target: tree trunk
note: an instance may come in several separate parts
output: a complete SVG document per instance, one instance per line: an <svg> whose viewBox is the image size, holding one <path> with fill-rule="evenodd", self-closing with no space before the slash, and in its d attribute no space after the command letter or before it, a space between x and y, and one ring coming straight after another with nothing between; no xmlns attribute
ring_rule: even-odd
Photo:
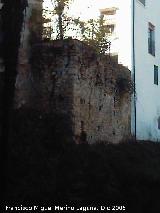
<svg viewBox="0 0 160 213"><path fill-rule="evenodd" d="M60 39L63 40L64 36L63 28L62 19L62 13L60 13L58 17L58 23L60 36Z"/></svg>
<svg viewBox="0 0 160 213"><path fill-rule="evenodd" d="M1 152L0 154L1 158L0 161L2 165L1 174L1 194L3 197L3 201L5 201L5 196L7 172L7 157L9 133L10 122L12 113L15 87L15 83L17 72L18 51L20 43L21 32L23 21L24 15L24 11L27 6L27 0L2 0L3 6L1 11L2 29L2 35L3 35L2 39L1 56L4 62L5 71L4 74L4 84L2 100L2 129L0 137L1 146L0 148Z"/></svg>

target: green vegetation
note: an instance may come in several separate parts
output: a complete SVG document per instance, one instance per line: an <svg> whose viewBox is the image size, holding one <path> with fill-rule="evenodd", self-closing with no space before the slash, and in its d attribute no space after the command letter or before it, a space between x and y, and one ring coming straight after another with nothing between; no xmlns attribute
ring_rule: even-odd
<svg viewBox="0 0 160 213"><path fill-rule="evenodd" d="M109 53L106 51L109 51L111 43L108 39L108 33L105 25L105 21L103 16L98 17L100 18L94 19L90 19L87 21L83 21L80 17L76 18L74 17L70 17L68 14L70 7L74 1L75 0L51 0L53 7L54 8L48 8L48 10L44 10L43 16L44 22L43 37L49 39L63 39L68 37L72 37L83 41L87 44L91 46L95 49L97 53L104 53L102 54Z"/></svg>
<svg viewBox="0 0 160 213"><path fill-rule="evenodd" d="M106 51L109 51L111 43L108 38L108 34L105 25L105 21L103 16L98 17L100 18L94 19L89 19L88 21L84 22L85 21L80 21L80 19L75 19L74 21L77 26L79 26L79 28L81 32L81 40L83 41L94 48L95 49L97 53L104 53L102 54L109 53Z"/></svg>
<svg viewBox="0 0 160 213"><path fill-rule="evenodd" d="M68 17L67 12L71 3L74 0L51 0L51 1L53 8L47 9L49 10L44 10L44 22L46 23L50 23L50 25L45 28L44 29L44 36L50 39L52 34L56 34L56 39L63 39L65 36L65 32L66 34L67 26L71 23L71 19L72 18ZM54 32L52 24L53 25L56 23L56 32ZM57 21L54 23L53 19L54 19ZM50 18L47 17L49 16Z"/></svg>

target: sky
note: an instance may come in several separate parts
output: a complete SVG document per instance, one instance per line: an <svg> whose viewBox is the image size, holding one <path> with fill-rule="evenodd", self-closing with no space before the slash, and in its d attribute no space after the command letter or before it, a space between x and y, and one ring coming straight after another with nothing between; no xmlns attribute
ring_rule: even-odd
<svg viewBox="0 0 160 213"><path fill-rule="evenodd" d="M70 8L70 14L73 16L77 17L81 17L81 19L86 20L88 19L97 17L99 14L99 10L100 8L104 8L106 4L106 0L73 0L72 6ZM52 7L51 0L45 0L44 5L45 6ZM107 5L109 1L110 0L107 0Z"/></svg>
<svg viewBox="0 0 160 213"><path fill-rule="evenodd" d="M73 0L70 2L72 2L70 6L69 11L67 11L68 17L78 18L79 16L81 21L86 21L90 19L96 19L99 17L100 13L100 9L103 9L107 7L111 7L117 5L119 2L119 0ZM47 8L45 7L48 7L48 9L52 9L54 5L51 3L51 0L44 0L44 4L43 5L46 10ZM72 35L72 37L75 33L73 34L72 30L67 30L68 36ZM48 15L48 19L52 17L52 23L56 23L56 22L53 16ZM53 3L55 1L53 0L52 0ZM127 1L129 0L125 0L123 1ZM77 33L76 36L77 38Z"/></svg>

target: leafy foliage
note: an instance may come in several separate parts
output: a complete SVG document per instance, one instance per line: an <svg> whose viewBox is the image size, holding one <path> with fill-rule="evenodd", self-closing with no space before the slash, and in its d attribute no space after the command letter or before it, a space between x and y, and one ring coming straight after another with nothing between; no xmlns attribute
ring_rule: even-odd
<svg viewBox="0 0 160 213"><path fill-rule="evenodd" d="M52 33L56 33L56 39L62 39L64 38L67 27L69 25L71 18L67 16L67 12L71 3L74 0L51 0L53 8L54 9L50 9L49 12L51 14L51 18L47 18L47 11L45 12L44 10L44 22L49 23L50 23L45 29L44 33L46 37L49 37L51 38ZM53 18L57 19L56 20L56 32L52 32L54 28L53 26L52 26L54 22L53 23ZM48 35L49 32L49 36Z"/></svg>
<svg viewBox="0 0 160 213"><path fill-rule="evenodd" d="M85 22L81 21L79 20L81 19L77 19L76 18L75 23L80 26L79 27L81 31L82 40L95 49L97 53L102 53L104 54L108 52L106 51L109 51L111 43L108 39L108 34L105 28L105 23L104 18L105 17L101 16L97 19L91 19Z"/></svg>
<svg viewBox="0 0 160 213"><path fill-rule="evenodd" d="M54 9L50 11L51 17L47 19L47 12L44 13L44 22L48 23L47 27L44 28L44 37L49 38L51 39L52 35L56 35L56 39L63 39L67 37L73 37L83 41L94 48L95 49L97 53L102 53L104 54L108 52L110 48L111 43L108 39L108 33L105 27L105 21L103 16L98 17L100 18L95 19L91 19L87 21L82 21L80 17L77 18L68 16L67 12L70 8L72 2L73 4L73 0L52 0L53 7ZM54 29L54 23L53 19L56 18L56 29Z"/></svg>
<svg viewBox="0 0 160 213"><path fill-rule="evenodd" d="M123 72L118 73L116 77L115 88L117 90L118 94L122 96L124 94L133 94L134 88L134 83L130 76L128 75L128 71L127 73L124 69Z"/></svg>

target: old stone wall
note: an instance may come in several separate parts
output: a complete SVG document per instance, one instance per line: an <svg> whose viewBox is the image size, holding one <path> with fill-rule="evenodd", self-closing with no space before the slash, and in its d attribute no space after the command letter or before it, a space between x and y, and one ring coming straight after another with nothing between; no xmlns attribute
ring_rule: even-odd
<svg viewBox="0 0 160 213"><path fill-rule="evenodd" d="M130 94L132 89L131 86L130 71L126 68L118 64L114 58L107 56L96 55L95 51L83 43L77 40L68 39L64 41L56 41L35 45L32 49L30 81L30 85L26 93L22 92L26 85L21 85L21 90L17 90L16 99L16 107L20 108L23 107L35 108L44 112L65 115L69 116L70 126L74 133L74 138L77 143L88 141L89 143L102 142L108 142L117 143L124 139L130 137ZM23 104L21 100L25 100Z"/></svg>
<svg viewBox="0 0 160 213"><path fill-rule="evenodd" d="M77 41L74 41L72 45L76 45L76 55L72 56L71 63L71 68L74 78L73 96L74 94L73 103L73 121L74 127L75 137L78 141L82 139L86 139L89 143L100 142L109 142L116 143L129 137L130 135L130 92L123 87L123 81L127 80L130 81L130 74L129 70L124 67L120 65L110 57L97 56L92 49ZM126 87L131 85L127 84ZM117 85L119 81L120 85Z"/></svg>
<svg viewBox="0 0 160 213"><path fill-rule="evenodd" d="M88 141L89 143L100 142L109 142L116 143L130 136L130 100L131 86L130 71L121 65L113 58L108 56L96 55L95 51L80 41L70 39L63 41L41 42L42 28L42 21L41 16L42 4L42 0L29 0L27 8L25 12L25 17L23 29L21 35L21 44L19 50L19 60L17 69L18 71L15 87L15 109L21 109L26 108L35 109L42 112L55 114L63 116L68 119L70 127L74 134L74 138L77 143ZM4 70L3 63L4 62L0 61L0 73L3 74Z"/></svg>

